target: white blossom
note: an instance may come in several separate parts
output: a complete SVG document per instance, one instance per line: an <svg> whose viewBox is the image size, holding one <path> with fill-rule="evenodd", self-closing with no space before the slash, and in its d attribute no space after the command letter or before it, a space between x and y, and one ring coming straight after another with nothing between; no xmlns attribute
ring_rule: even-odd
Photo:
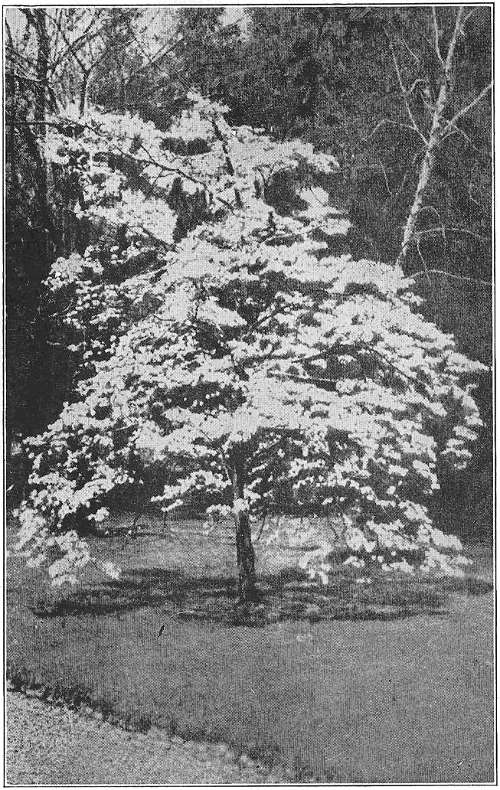
<svg viewBox="0 0 500 790"><path fill-rule="evenodd" d="M336 161L298 140L276 142L262 132L248 127L232 128L224 118L227 109L193 94L190 105L165 133L131 115L89 114L84 130L75 139L51 126L46 139L46 155L81 183L85 208L73 207L92 223L97 240L83 254L55 260L44 287L57 318L54 328L65 340L78 369L76 386L57 419L40 435L25 442L32 464L27 501L20 507L18 548L36 564L46 565L55 583L71 582L91 556L77 532L83 521L98 523L107 518L110 492L144 484L144 476L154 469L159 482L151 499L166 513L183 504L205 510L209 519L247 511L252 520L284 510L305 514L304 520L288 516L274 534L286 533L297 546L318 546L305 552L302 565L312 577L328 584L331 551L340 544L348 555L345 563L359 570L374 564L386 571L409 571L418 563L423 571L463 572L460 541L433 528L426 501L439 487L437 464L466 465L481 422L470 385L461 383L484 367L458 353L452 337L421 316L411 282L396 265L329 254L328 235L347 233L349 221L331 205L328 193L314 181L338 168ZM283 217L255 190L256 179L290 171L298 178L304 164L309 172L307 186L296 184L303 208ZM175 189L205 205L204 219L181 238L176 235L178 217L165 198ZM245 491L234 492L228 461L236 452L245 459ZM204 152L191 157L177 154L168 141L202 139ZM141 193L119 160L132 164L153 188ZM323 526L335 514L337 535Z"/></svg>

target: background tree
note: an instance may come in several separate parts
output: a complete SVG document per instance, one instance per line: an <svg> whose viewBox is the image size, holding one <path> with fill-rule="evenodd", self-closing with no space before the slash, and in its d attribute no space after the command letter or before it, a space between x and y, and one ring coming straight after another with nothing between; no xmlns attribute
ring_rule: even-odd
<svg viewBox="0 0 500 790"><path fill-rule="evenodd" d="M48 343L48 326L43 303L40 298L40 282L48 276L49 267L58 254L67 254L77 249L84 250L88 242L85 228L67 208L68 195L61 193L56 168L47 165L37 139L45 133L50 114L71 104L82 111L89 92L104 100L117 64L132 71L140 63L154 58L164 45L168 30L161 37L143 35L149 16L134 9L55 9L9 9L5 16L6 50L6 91L5 96L6 130L5 134L7 211L6 245L7 369L7 416L9 452L17 436L37 431L57 413L72 374L64 349Z"/></svg>
<svg viewBox="0 0 500 790"><path fill-rule="evenodd" d="M211 96L215 99L222 97L227 98L228 79L231 72L231 67L237 65L240 46L240 30L237 24L228 24L224 17L224 7L212 8L181 8L176 11L176 37L177 45L172 52L172 68L176 68L177 64L182 64L181 85L198 89L202 95Z"/></svg>

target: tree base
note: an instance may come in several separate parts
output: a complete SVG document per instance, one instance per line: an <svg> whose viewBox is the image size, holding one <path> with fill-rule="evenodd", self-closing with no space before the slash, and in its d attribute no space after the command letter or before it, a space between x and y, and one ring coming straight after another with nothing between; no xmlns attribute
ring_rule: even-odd
<svg viewBox="0 0 500 790"><path fill-rule="evenodd" d="M263 593L256 588L251 589L243 594L240 592L236 601L235 606L250 606L253 604L258 604L262 601L263 597Z"/></svg>

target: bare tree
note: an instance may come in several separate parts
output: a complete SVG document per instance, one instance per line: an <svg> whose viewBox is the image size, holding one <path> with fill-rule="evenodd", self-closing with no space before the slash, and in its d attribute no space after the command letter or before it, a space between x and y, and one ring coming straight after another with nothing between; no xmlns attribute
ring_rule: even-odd
<svg viewBox="0 0 500 790"><path fill-rule="evenodd" d="M449 113L456 83L457 55L457 46L461 37L466 36L465 25L474 12L474 8L467 12L464 6L456 8L454 23L445 53L443 51L443 32L441 28L436 7L431 8L432 46L439 65L438 71L439 75L437 88L427 83L419 94L425 96L425 103L430 119L430 126L426 132L418 122L412 105L418 84L424 80L416 79L410 87L405 86L393 42L388 34L389 46L409 125L422 140L424 147L424 152L419 171L416 189L404 228L398 263L404 262L409 248L418 236L416 232L418 217L425 208L425 198L434 173L437 151L444 141L453 134L467 135L458 125L459 121L474 109L487 95L493 84L488 84L464 106L450 118ZM446 229L438 225L436 232L444 233Z"/></svg>

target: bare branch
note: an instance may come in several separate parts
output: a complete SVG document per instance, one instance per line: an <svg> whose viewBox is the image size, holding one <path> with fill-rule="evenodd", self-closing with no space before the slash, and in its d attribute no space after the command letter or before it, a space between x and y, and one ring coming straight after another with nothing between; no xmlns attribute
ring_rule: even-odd
<svg viewBox="0 0 500 790"><path fill-rule="evenodd" d="M480 241L485 242L491 241L488 237L465 228L455 227L450 227L440 226L436 227L422 230L417 232L418 235L424 235L439 232L443 235L443 232L458 233L470 236Z"/></svg>
<svg viewBox="0 0 500 790"><path fill-rule="evenodd" d="M390 196L392 196L392 191L390 188L386 170L381 159L378 159L379 164L382 171L386 188L389 195Z"/></svg>
<svg viewBox="0 0 500 790"><path fill-rule="evenodd" d="M492 282L484 280L471 277L454 274L443 270L435 269L426 269L426 270L417 272L410 275L411 278L415 278L432 274L442 275L450 278L463 281L470 282L484 286L490 288L492 287Z"/></svg>
<svg viewBox="0 0 500 790"><path fill-rule="evenodd" d="M465 8L461 5L458 9L453 33L450 42L444 67L446 81L449 82L451 78L451 72L457 41L461 30L463 13Z"/></svg>
<svg viewBox="0 0 500 790"><path fill-rule="evenodd" d="M462 129L453 124L453 129L443 136L441 141L443 142L451 136L456 134L460 134L476 152L484 156L485 155L491 158L490 152L485 151L481 151L473 142L467 133Z"/></svg>
<svg viewBox="0 0 500 790"><path fill-rule="evenodd" d="M406 92L407 96L408 96L412 93L415 88L417 84L421 83L426 84L425 80L421 78L416 78L410 87Z"/></svg>
<svg viewBox="0 0 500 790"><path fill-rule="evenodd" d="M414 239L416 235L416 241L417 251L423 266L425 275L430 289L433 296L434 296L434 289L432 281L430 277L428 268L424 257L421 251L420 244L420 234L415 234Z"/></svg>
<svg viewBox="0 0 500 790"><path fill-rule="evenodd" d="M14 123L15 126L25 126L29 127L34 126L50 126L60 130L61 126L61 122L55 122L46 120L42 121L32 121L20 120L12 118L6 117L6 121L9 123Z"/></svg>
<svg viewBox="0 0 500 790"><path fill-rule="evenodd" d="M444 67L444 61L440 50L439 41L439 27L438 23L436 7L432 5L432 13L434 33L434 48L436 52L439 61Z"/></svg>
<svg viewBox="0 0 500 790"><path fill-rule="evenodd" d="M466 15L463 22L462 27L464 27L467 22L472 15L474 14L477 9L477 7L473 7L471 11Z"/></svg>
<svg viewBox="0 0 500 790"><path fill-rule="evenodd" d="M83 72L88 71L79 54L83 46L91 43L102 34L102 26L89 35L93 27L100 18L100 13L101 9L97 9L90 22L83 32L73 41L69 40L64 31L61 17L58 19L45 12L46 18L54 24L58 33L66 45L67 49L58 55L50 68L52 74L60 63L68 54L72 55Z"/></svg>
<svg viewBox="0 0 500 790"><path fill-rule="evenodd" d="M363 138L363 142L367 142L383 125L388 124L407 129L413 132L417 132L421 138L422 136L421 132L411 125L385 118L378 122L370 134L365 138ZM423 138L424 141L427 145L427 141Z"/></svg>
<svg viewBox="0 0 500 790"><path fill-rule="evenodd" d="M408 96L409 94L403 83L401 73L392 42L389 38L389 46L397 77L403 99L411 125L411 126L420 137L426 146L428 142L416 122L409 103Z"/></svg>
<svg viewBox="0 0 500 790"><path fill-rule="evenodd" d="M420 59L415 53L409 46L404 37L399 37L398 35L398 39L403 45L407 51L416 62L418 64L420 64Z"/></svg>
<svg viewBox="0 0 500 790"><path fill-rule="evenodd" d="M434 206L426 204L426 205L421 206L419 209L418 214L422 214L424 211L428 211L436 215L442 227L443 225L439 212Z"/></svg>
<svg viewBox="0 0 500 790"><path fill-rule="evenodd" d="M477 105L487 94L492 88L492 81L487 85L481 91L475 98L475 99L457 113L453 117L447 124L444 129L443 134L446 134L451 128L456 126L457 121L465 115Z"/></svg>
<svg viewBox="0 0 500 790"><path fill-rule="evenodd" d="M184 39L180 38L173 45L167 46L162 48L148 60L148 61L135 71L135 74L139 74L151 67L159 63L162 59L175 50L178 46L184 42Z"/></svg>

